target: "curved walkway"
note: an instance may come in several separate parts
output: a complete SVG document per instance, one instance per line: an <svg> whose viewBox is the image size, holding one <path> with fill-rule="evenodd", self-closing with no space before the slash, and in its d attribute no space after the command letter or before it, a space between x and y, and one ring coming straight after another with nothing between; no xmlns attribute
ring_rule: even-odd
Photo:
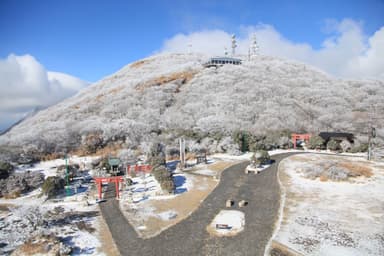
<svg viewBox="0 0 384 256"><path fill-rule="evenodd" d="M281 160L296 153L279 154L272 157L275 161L270 167L256 175L243 173L248 163L243 162L230 167L223 171L219 185L214 190L204 201L196 211L191 214L188 218L164 231L157 236L149 239L141 239L120 211L118 201L112 198L100 204L100 209L110 230L121 255L254 255L263 255L266 246L273 233L275 223L278 217L280 194L280 190L277 179L277 166ZM234 199L237 207L237 201L246 200L249 204L241 209L245 214L245 230L234 237L212 237L206 232L206 227L220 210L225 208L225 203L228 198Z"/></svg>

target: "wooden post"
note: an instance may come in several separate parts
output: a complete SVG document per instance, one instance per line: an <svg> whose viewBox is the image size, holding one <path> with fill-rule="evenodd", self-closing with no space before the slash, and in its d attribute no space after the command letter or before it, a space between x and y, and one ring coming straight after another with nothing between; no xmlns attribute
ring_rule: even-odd
<svg viewBox="0 0 384 256"><path fill-rule="evenodd" d="M180 165L182 169L185 168L185 142L184 138L180 138L179 140L180 148Z"/></svg>

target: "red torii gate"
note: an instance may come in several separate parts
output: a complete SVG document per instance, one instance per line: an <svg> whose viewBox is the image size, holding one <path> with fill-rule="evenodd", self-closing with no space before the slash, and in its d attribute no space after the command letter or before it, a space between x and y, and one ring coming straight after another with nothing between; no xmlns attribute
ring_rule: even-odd
<svg viewBox="0 0 384 256"><path fill-rule="evenodd" d="M124 180L123 176L113 176L111 177L94 177L94 179L97 185L99 200L102 199L102 183L107 183L114 182L115 184L116 193L116 197L119 198L119 182L123 182Z"/></svg>
<svg viewBox="0 0 384 256"><path fill-rule="evenodd" d="M311 137L311 134L297 134L293 133L291 136L294 148L296 148L296 144L297 140L303 140L307 143Z"/></svg>

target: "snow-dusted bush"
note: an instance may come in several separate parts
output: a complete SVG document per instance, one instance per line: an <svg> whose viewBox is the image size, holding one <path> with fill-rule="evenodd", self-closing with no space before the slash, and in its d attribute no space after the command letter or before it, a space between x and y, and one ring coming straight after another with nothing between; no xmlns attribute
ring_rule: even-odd
<svg viewBox="0 0 384 256"><path fill-rule="evenodd" d="M332 78L306 65L266 56L260 56L252 62L244 61L242 65L225 65L216 69L206 69L200 64L209 57L197 54L162 54L145 59L145 64L137 66L128 65L116 73L90 86L71 98L67 99L28 118L4 135L0 136L0 147L9 151L24 147L25 152L44 153L58 152L77 148L81 144L91 151L117 142L125 143L124 147L137 148L146 154L150 151L147 144L151 145L161 133L177 134L176 130L191 131L200 137L185 136L213 152L223 150L218 146L223 137L231 135L236 131L244 131L251 135L262 134L268 136L263 140L255 140L247 145L254 150L285 146L287 142L278 131L287 130L294 132L309 132L316 133L323 130L347 130L358 134L363 130L360 124L368 122L367 112L372 105L377 109L376 114L379 120L383 118L382 100L384 96L384 83L380 81L346 81ZM379 123L376 128L378 132L378 141L384 141L383 123ZM206 136L214 139L213 144L201 145ZM239 145L239 149L246 150L246 145ZM217 138L214 134L222 135Z"/></svg>
<svg viewBox="0 0 384 256"><path fill-rule="evenodd" d="M333 181L344 181L348 179L349 170L346 169L341 167L335 166L331 166L326 172L326 177L329 179Z"/></svg>
<svg viewBox="0 0 384 256"><path fill-rule="evenodd" d="M310 166L305 166L302 168L303 176L306 178L311 179L315 179L321 176L324 171L324 168L320 166L316 165L308 165Z"/></svg>
<svg viewBox="0 0 384 256"><path fill-rule="evenodd" d="M242 152L240 152L238 144L236 144L230 136L225 136L227 137L222 138L218 144L217 147L217 152L221 153L224 152L228 153L232 155L238 155Z"/></svg>

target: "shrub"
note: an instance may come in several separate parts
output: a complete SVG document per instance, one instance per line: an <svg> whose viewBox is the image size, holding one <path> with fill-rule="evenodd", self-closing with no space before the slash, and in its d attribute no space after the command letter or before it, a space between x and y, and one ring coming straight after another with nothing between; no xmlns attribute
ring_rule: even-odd
<svg viewBox="0 0 384 256"><path fill-rule="evenodd" d="M0 179L5 179L9 177L10 173L14 168L10 163L6 162L0 161Z"/></svg>
<svg viewBox="0 0 384 256"><path fill-rule="evenodd" d="M311 149L320 149L324 148L324 141L325 143L324 139L317 135L318 136L313 136L309 139L308 143L308 147Z"/></svg>
<svg viewBox="0 0 384 256"><path fill-rule="evenodd" d="M44 182L42 186L42 194L47 195L49 199L50 198L51 198L58 195L64 188L65 182L63 178L56 176L50 176L52 177L48 177Z"/></svg>
<svg viewBox="0 0 384 256"><path fill-rule="evenodd" d="M175 187L175 186L171 172L167 170L165 166L158 166L160 167L156 167L152 172L152 174L155 178L160 184L161 188L169 193L171 193L174 191Z"/></svg>
<svg viewBox="0 0 384 256"><path fill-rule="evenodd" d="M155 167L160 166L165 166L166 164L166 159L164 150L164 146L160 143L154 143L151 148L150 151L148 158L149 163L155 168Z"/></svg>
<svg viewBox="0 0 384 256"><path fill-rule="evenodd" d="M161 184L161 188L169 193L173 193L173 192L175 189L175 185L173 179L167 179L169 180L164 180Z"/></svg>
<svg viewBox="0 0 384 256"><path fill-rule="evenodd" d="M327 171L327 176L330 180L337 181L343 181L347 180L349 175L349 171L346 169L342 167L332 166Z"/></svg>
<svg viewBox="0 0 384 256"><path fill-rule="evenodd" d="M350 149L349 152L353 153L366 152L368 151L368 143L363 143L358 146L356 146Z"/></svg>
<svg viewBox="0 0 384 256"><path fill-rule="evenodd" d="M257 152L259 152L258 160L259 160L261 164L265 164L269 162L270 160L270 156L268 152L269 151L261 150Z"/></svg>
<svg viewBox="0 0 384 256"><path fill-rule="evenodd" d="M334 151L340 150L341 148L339 142L338 142L335 140L332 139L328 141L327 145L327 149Z"/></svg>
<svg viewBox="0 0 384 256"><path fill-rule="evenodd" d="M129 179L129 177L126 181L126 185L129 186L131 186L133 183L132 179Z"/></svg>

